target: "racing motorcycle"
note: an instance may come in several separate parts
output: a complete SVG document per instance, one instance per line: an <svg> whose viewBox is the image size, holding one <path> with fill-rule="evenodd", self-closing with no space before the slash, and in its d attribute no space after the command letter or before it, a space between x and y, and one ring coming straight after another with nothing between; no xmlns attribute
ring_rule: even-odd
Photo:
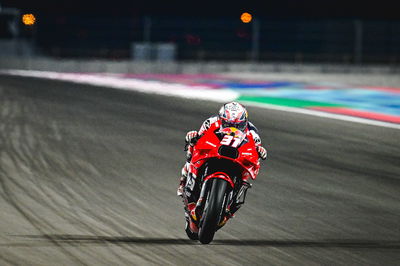
<svg viewBox="0 0 400 266"><path fill-rule="evenodd" d="M247 181L250 179L254 180L258 174L260 166L259 157L254 140L250 132L245 133L233 127L220 129L218 125L212 125L212 127L201 136L193 139L191 145L186 144L185 150L190 149L190 158L188 158L190 163L186 185L183 191L183 199L185 207L185 217L186 221L185 230L189 238L193 240L198 240L203 244L208 244L213 240L215 232L224 226L237 210L244 204L247 191L252 185Z"/></svg>

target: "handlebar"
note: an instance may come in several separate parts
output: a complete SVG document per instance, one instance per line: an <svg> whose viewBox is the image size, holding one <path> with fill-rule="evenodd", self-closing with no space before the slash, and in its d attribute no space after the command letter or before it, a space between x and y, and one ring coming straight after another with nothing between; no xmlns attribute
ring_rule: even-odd
<svg viewBox="0 0 400 266"><path fill-rule="evenodd" d="M185 141L184 151L187 151L188 150L188 146L191 145L195 145L202 135L198 135L197 137L192 138L190 142L187 142Z"/></svg>

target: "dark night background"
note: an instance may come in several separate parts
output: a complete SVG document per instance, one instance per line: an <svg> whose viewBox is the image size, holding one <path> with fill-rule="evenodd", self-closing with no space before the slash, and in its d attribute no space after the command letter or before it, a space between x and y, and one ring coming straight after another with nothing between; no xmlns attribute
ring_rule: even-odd
<svg viewBox="0 0 400 266"><path fill-rule="evenodd" d="M55 13L67 15L88 14L96 13L108 16L133 15L162 15L195 16L199 17L236 16L244 11L248 11L258 16L263 16L285 18L351 18L386 19L399 19L400 17L397 7L396 2L387 0L381 1L346 1L342 0L330 1L306 0L308 1L294 0L262 1L153 1L120 1L50 1L4 0L0 2L3 6L16 7L27 12L36 12L44 14Z"/></svg>
<svg viewBox="0 0 400 266"><path fill-rule="evenodd" d="M400 60L400 16L394 1L318 1L314 0L302 1L288 0L270 1L110 1L38 1L7 0L0 2L3 7L14 7L25 13L34 13L37 17L36 27L21 28L22 37L33 39L38 52L44 55L58 57L68 57L125 59L131 57L131 44L145 41L145 17L152 19L149 40L154 43L173 43L177 48L177 60L249 60L254 31L252 23L244 24L239 19L241 12L249 12L259 20L259 61L283 61L361 63L388 63L397 64Z"/></svg>

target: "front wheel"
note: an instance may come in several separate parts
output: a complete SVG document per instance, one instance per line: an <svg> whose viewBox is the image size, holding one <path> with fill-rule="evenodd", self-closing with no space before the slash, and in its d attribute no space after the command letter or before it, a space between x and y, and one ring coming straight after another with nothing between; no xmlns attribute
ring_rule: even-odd
<svg viewBox="0 0 400 266"><path fill-rule="evenodd" d="M211 242L218 227L218 223L222 220L226 195L227 181L218 178L210 179L211 184L210 186L210 190L207 196L206 205L202 217L201 224L199 228L199 241L203 244L207 244Z"/></svg>

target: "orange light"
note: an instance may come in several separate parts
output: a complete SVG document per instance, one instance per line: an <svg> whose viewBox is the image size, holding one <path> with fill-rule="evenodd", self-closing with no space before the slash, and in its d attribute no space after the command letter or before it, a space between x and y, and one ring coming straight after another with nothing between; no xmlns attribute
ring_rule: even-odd
<svg viewBox="0 0 400 266"><path fill-rule="evenodd" d="M249 23L252 19L252 15L246 12L242 13L240 18L243 23Z"/></svg>
<svg viewBox="0 0 400 266"><path fill-rule="evenodd" d="M30 26L35 24L36 20L35 16L32 14L24 14L22 17L22 21L24 25Z"/></svg>

